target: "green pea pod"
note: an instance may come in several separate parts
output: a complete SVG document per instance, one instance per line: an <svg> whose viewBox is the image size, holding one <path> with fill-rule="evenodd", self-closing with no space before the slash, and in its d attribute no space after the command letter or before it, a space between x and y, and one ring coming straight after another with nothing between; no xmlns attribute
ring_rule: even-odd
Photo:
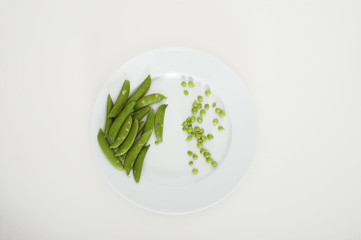
<svg viewBox="0 0 361 240"><path fill-rule="evenodd" d="M147 131L149 132L144 132L134 143L132 147L128 151L124 165L127 175L129 175L130 172L138 155L142 148L147 142L151 136L152 132L153 131Z"/></svg>
<svg viewBox="0 0 361 240"><path fill-rule="evenodd" d="M135 119L132 124L130 131L128 135L124 141L119 147L115 155L118 156L125 154L130 148L134 142L135 139L137 135L138 129L138 125L139 125L137 120Z"/></svg>
<svg viewBox="0 0 361 240"><path fill-rule="evenodd" d="M155 118L155 113L154 109L151 109L151 110L148 114L144 127L144 132L151 131L149 130L153 131Z"/></svg>
<svg viewBox="0 0 361 240"><path fill-rule="evenodd" d="M164 119L165 111L168 105L167 104L164 104L160 105L156 113L155 120L155 126L154 124L155 133L156 137L159 142L162 142L163 140L163 129Z"/></svg>
<svg viewBox="0 0 361 240"><path fill-rule="evenodd" d="M144 107L140 109L133 114L133 119L137 119L139 121L149 112L151 108L148 106L146 107Z"/></svg>
<svg viewBox="0 0 361 240"><path fill-rule="evenodd" d="M118 169L122 171L124 171L124 169L123 165L117 156L115 156L115 152L110 148L110 145L107 138L105 138L102 129L100 129L97 137L99 145L104 153L105 155L111 163L114 166Z"/></svg>
<svg viewBox="0 0 361 240"><path fill-rule="evenodd" d="M131 116L128 116L128 117L125 121L121 127L117 136L114 141L110 147L112 148L116 148L117 147L121 144L122 144L125 139L129 133L130 129L132 125L132 121L133 121Z"/></svg>
<svg viewBox="0 0 361 240"><path fill-rule="evenodd" d="M130 87L130 82L127 80L125 80L122 87L117 99L111 111L108 116L109 117L117 117L123 108L124 107L129 95Z"/></svg>
<svg viewBox="0 0 361 240"><path fill-rule="evenodd" d="M138 183L140 179L144 160L148 150L150 146L151 145L146 145L148 146L144 146L138 155L135 161L133 168L133 175L136 182Z"/></svg>
<svg viewBox="0 0 361 240"><path fill-rule="evenodd" d="M107 112L105 128L105 135L104 135L106 138L109 133L109 130L113 122L113 118L109 117L108 116L111 111L113 107L113 102L110 95L108 93L107 108Z"/></svg>
<svg viewBox="0 0 361 240"><path fill-rule="evenodd" d="M145 123L146 122L143 121L139 122L138 131L137 130L137 135L143 130Z"/></svg>
<svg viewBox="0 0 361 240"><path fill-rule="evenodd" d="M143 97L137 101L135 106L134 109L136 111L141 108L157 102L159 102L167 98L163 95L159 93L155 93Z"/></svg>
<svg viewBox="0 0 361 240"><path fill-rule="evenodd" d="M150 87L151 83L151 78L149 74L147 77L138 88L128 100L126 103L127 104L129 104L131 102L137 102L140 98L144 96Z"/></svg>
<svg viewBox="0 0 361 240"><path fill-rule="evenodd" d="M114 121L110 128L109 132L109 136L112 141L114 141L114 140L118 134L119 131L122 125L128 116L134 111L134 107L135 103L133 102L131 102L123 109Z"/></svg>

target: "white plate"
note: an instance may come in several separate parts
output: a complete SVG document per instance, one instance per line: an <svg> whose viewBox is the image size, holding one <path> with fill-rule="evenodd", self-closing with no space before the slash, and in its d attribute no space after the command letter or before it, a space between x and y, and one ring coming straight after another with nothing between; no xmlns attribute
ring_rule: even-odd
<svg viewBox="0 0 361 240"><path fill-rule="evenodd" d="M242 178L250 164L256 147L257 131L256 113L247 89L235 72L219 60L212 56L196 50L180 48L167 48L154 50L140 55L132 59L117 70L105 84L101 90L95 104L91 122L91 143L99 166L110 184L123 196L131 202L139 206L152 211L171 214L181 214L194 212L208 207L222 200L235 188ZM140 184L135 183L132 173L128 176L111 165L102 152L97 142L97 135L99 128L104 129L107 94L110 93L114 102L117 97L124 80L130 80L132 92L145 78L149 73L152 77L152 84L148 93L159 92L167 96L167 100L163 102L169 105L166 111L164 126L163 142L156 147L154 135L149 142L151 146L145 159ZM212 123L213 118L217 116L212 105L208 111L203 123L198 125L204 127L206 133L212 133L215 138L211 141L206 141L204 145L212 154L213 159L218 162L218 167L213 167L207 163L197 148L195 140L188 142L184 141L187 136L182 130L181 124L187 116L191 115L191 107L194 100L199 94L203 94L205 101L211 104L217 100L217 106L225 109L227 116L223 118L218 117L220 124L224 126L225 131L220 132ZM183 93L184 88L180 84L182 80L194 79L196 88L186 88L190 93L187 97ZM192 167L187 164L191 159L187 154L188 149L196 153L199 157ZM204 96L204 90L210 86L212 94L209 98ZM193 167L199 168L199 173L195 176L191 171ZM153 107L157 109L159 104Z"/></svg>

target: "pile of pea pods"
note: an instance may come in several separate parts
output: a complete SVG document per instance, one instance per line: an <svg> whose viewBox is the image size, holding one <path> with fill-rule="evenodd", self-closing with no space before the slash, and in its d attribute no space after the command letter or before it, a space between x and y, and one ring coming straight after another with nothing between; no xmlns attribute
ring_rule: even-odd
<svg viewBox="0 0 361 240"><path fill-rule="evenodd" d="M197 121L200 125L203 121L203 117L207 116L206 115L206 111L210 110L210 106L208 103L202 104L204 100L203 96L199 95L193 102L191 111L192 115L187 118L182 124L182 130L188 134L186 141L192 141L193 137L197 143L197 147L205 159L207 163L210 163L213 167L217 167L217 163L212 157L210 151L203 147L203 143L213 139L213 134L204 134L205 130L198 126L192 126ZM215 101L212 105L219 117L224 118L226 115L225 111L215 106L218 104ZM188 162L189 166L193 166L193 161L198 159L198 155L188 150L187 155L193 159ZM189 79L188 84L184 81L181 82L181 86L184 88L188 87L191 88L196 87L193 81ZM220 123L219 122L218 118L213 118L213 125L216 126ZM211 90L207 89L205 92L205 97L209 97L211 94ZM194 174L198 174L198 169L193 167L192 172ZM218 127L218 131L223 131L224 127L220 125ZM188 90L184 90L184 95L188 97L189 93ZM201 108L204 107L204 109Z"/></svg>
<svg viewBox="0 0 361 240"><path fill-rule="evenodd" d="M105 155L113 166L129 175L130 171L133 170L133 175L136 182L140 181L141 174L144 160L150 145L146 145L154 131L157 139L156 144L163 142L163 126L165 111L168 105L164 104L160 105L156 112L149 105L159 102L167 98L163 94L157 93L145 95L150 87L151 83L151 75L148 76L129 98L130 90L130 82L125 80L114 105L110 95L108 95L106 114L106 121L104 131L99 128L98 137L98 143ZM147 115L145 122L141 120Z"/></svg>

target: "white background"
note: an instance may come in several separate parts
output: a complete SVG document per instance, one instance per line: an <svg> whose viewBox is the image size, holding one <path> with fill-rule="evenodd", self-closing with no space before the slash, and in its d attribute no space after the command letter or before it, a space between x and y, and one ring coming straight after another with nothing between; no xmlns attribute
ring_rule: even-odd
<svg viewBox="0 0 361 240"><path fill-rule="evenodd" d="M164 0L90 1L21 1L1 0L0 6L0 239L255 239L361 239L361 28L360 1L324 1L278 0L232 1L188 0L168 1ZM212 208L191 215L169 216L148 212L129 203L108 185L95 163L90 146L90 118L95 99L104 82L122 64L139 53L161 47L191 47L210 53L229 65L243 78L253 97L259 116L259 142L253 163L241 184L231 196Z"/></svg>

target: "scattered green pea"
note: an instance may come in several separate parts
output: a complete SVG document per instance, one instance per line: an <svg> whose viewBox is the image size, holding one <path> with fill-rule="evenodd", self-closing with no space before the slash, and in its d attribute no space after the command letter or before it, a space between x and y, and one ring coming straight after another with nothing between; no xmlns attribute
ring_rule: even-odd
<svg viewBox="0 0 361 240"><path fill-rule="evenodd" d="M184 126L182 130L185 132L187 132L188 128Z"/></svg>
<svg viewBox="0 0 361 240"><path fill-rule="evenodd" d="M194 137L196 137L196 133L194 132L193 132L190 134Z"/></svg>
<svg viewBox="0 0 361 240"><path fill-rule="evenodd" d="M212 166L215 167L217 166L217 162L216 161L212 161Z"/></svg>
<svg viewBox="0 0 361 240"><path fill-rule="evenodd" d="M206 161L208 163L210 163L214 160L212 158L208 157L207 156Z"/></svg>
<svg viewBox="0 0 361 240"><path fill-rule="evenodd" d="M198 132L198 135L197 133L195 137L197 140L201 138L201 136Z"/></svg>
<svg viewBox="0 0 361 240"><path fill-rule="evenodd" d="M184 81L182 81L181 84L182 87L186 87L187 83Z"/></svg>
<svg viewBox="0 0 361 240"><path fill-rule="evenodd" d="M187 127L188 125L188 127L192 126L192 125L191 121L190 123L188 123Z"/></svg>
<svg viewBox="0 0 361 240"><path fill-rule="evenodd" d="M208 134L207 137L210 141L211 140L213 139L213 135L212 134Z"/></svg>
<svg viewBox="0 0 361 240"><path fill-rule="evenodd" d="M185 120L189 123L191 122L191 118L189 117Z"/></svg>
<svg viewBox="0 0 361 240"><path fill-rule="evenodd" d="M198 143L203 143L203 140L202 139L198 139Z"/></svg>
<svg viewBox="0 0 361 240"><path fill-rule="evenodd" d="M198 159L198 155L194 154L193 155L193 159L196 160Z"/></svg>
<svg viewBox="0 0 361 240"><path fill-rule="evenodd" d="M208 110L209 108L209 104L205 104L204 108Z"/></svg>
<svg viewBox="0 0 361 240"><path fill-rule="evenodd" d="M155 141L155 145L159 145L159 142L157 141Z"/></svg>
<svg viewBox="0 0 361 240"><path fill-rule="evenodd" d="M219 126L218 129L220 131L224 130L224 127L223 126Z"/></svg>
<svg viewBox="0 0 361 240"><path fill-rule="evenodd" d="M186 138L186 141L191 141L193 137L194 136L190 135Z"/></svg>
<svg viewBox="0 0 361 240"><path fill-rule="evenodd" d="M192 88L193 87L195 86L193 81L189 81L188 84L188 86Z"/></svg>
<svg viewBox="0 0 361 240"><path fill-rule="evenodd" d="M198 109L202 108L202 104L200 103L198 103L197 107Z"/></svg>
<svg viewBox="0 0 361 240"><path fill-rule="evenodd" d="M199 102L203 102L203 97L202 96L198 96L197 98Z"/></svg>
<svg viewBox="0 0 361 240"><path fill-rule="evenodd" d="M190 133L193 131L193 127L189 126L191 127L188 127L187 131Z"/></svg>
<svg viewBox="0 0 361 240"><path fill-rule="evenodd" d="M192 116L190 119L191 122L195 122L196 119L195 116Z"/></svg>
<svg viewBox="0 0 361 240"><path fill-rule="evenodd" d="M192 151L189 151L187 152L188 156L192 156L193 155Z"/></svg>
<svg viewBox="0 0 361 240"><path fill-rule="evenodd" d="M202 123L203 120L202 117L198 117L197 120L199 123Z"/></svg>
<svg viewBox="0 0 361 240"><path fill-rule="evenodd" d="M189 161L189 166L192 166L193 165L193 161Z"/></svg>
<svg viewBox="0 0 361 240"><path fill-rule="evenodd" d="M207 138L207 137L203 135L201 138L204 142Z"/></svg>
<svg viewBox="0 0 361 240"><path fill-rule="evenodd" d="M204 154L207 150L204 148L203 147L200 151L201 154Z"/></svg>
<svg viewBox="0 0 361 240"><path fill-rule="evenodd" d="M194 168L192 171L193 174L197 174L198 173L198 169Z"/></svg>
<svg viewBox="0 0 361 240"><path fill-rule="evenodd" d="M198 110L197 108L192 108L192 112L194 115L197 114Z"/></svg>
<svg viewBox="0 0 361 240"><path fill-rule="evenodd" d="M202 127L199 131L200 134L203 134L204 133L204 129Z"/></svg>
<svg viewBox="0 0 361 240"><path fill-rule="evenodd" d="M197 143L197 146L199 149L203 148L203 147L202 143Z"/></svg>
<svg viewBox="0 0 361 240"><path fill-rule="evenodd" d="M184 90L184 94L185 96L189 95L189 92L186 90Z"/></svg>
<svg viewBox="0 0 361 240"><path fill-rule="evenodd" d="M215 101L212 105L213 109L214 108L216 107L216 103Z"/></svg>
<svg viewBox="0 0 361 240"><path fill-rule="evenodd" d="M211 153L207 151L208 152L206 152L202 155L207 158L211 156Z"/></svg>
<svg viewBox="0 0 361 240"><path fill-rule="evenodd" d="M201 117L202 116L205 116L206 114L206 112L203 108L200 112Z"/></svg>
<svg viewBox="0 0 361 240"><path fill-rule="evenodd" d="M199 126L195 126L194 129L197 133L198 132L200 131L200 127Z"/></svg>
<svg viewBox="0 0 361 240"><path fill-rule="evenodd" d="M221 117L225 117L226 115L224 111L222 109L219 114L220 114Z"/></svg>
<svg viewBox="0 0 361 240"><path fill-rule="evenodd" d="M193 107L196 108L198 107L198 105L197 101L194 101L193 103Z"/></svg>
<svg viewBox="0 0 361 240"><path fill-rule="evenodd" d="M219 122L217 118L216 118L214 119L213 120L213 124L215 127L218 123Z"/></svg>
<svg viewBox="0 0 361 240"><path fill-rule="evenodd" d="M209 89L205 91L205 95L208 96L212 95L211 94L211 91Z"/></svg>
<svg viewBox="0 0 361 240"><path fill-rule="evenodd" d="M216 108L215 111L216 113L220 113L221 109L220 108Z"/></svg>

